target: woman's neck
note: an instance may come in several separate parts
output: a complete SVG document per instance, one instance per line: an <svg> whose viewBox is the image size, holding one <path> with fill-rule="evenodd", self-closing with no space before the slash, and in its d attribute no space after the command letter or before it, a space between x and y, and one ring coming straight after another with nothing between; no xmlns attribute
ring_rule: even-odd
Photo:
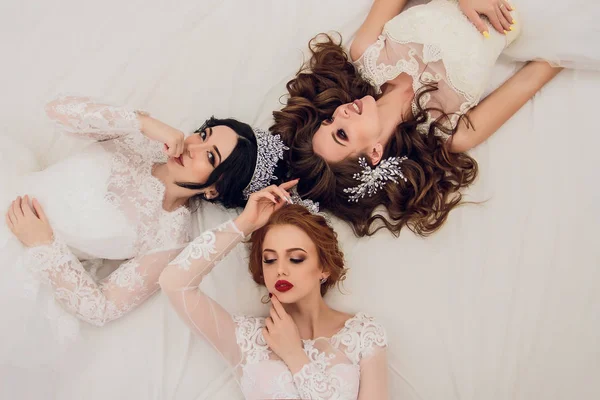
<svg viewBox="0 0 600 400"><path fill-rule="evenodd" d="M166 211L173 211L187 204L189 200L193 195L192 191L178 186L170 176L168 168L166 164L155 164L151 174L160 181L162 182L165 188L165 192L163 200L163 209Z"/></svg>
<svg viewBox="0 0 600 400"><path fill-rule="evenodd" d="M296 303L292 304L284 305L287 313L291 316L299 330L301 338L305 340L313 339L319 337L328 337L336 332L331 332L331 324L328 322L333 321L337 313L326 304L321 295L317 295L310 298L306 298Z"/></svg>
<svg viewBox="0 0 600 400"><path fill-rule="evenodd" d="M412 101L414 97L414 92L412 86L412 78L407 75L408 79L404 79L392 85L387 84L382 96L376 101L380 121L382 121L382 130L381 143L387 144L392 136L396 131L397 126L404 121L407 116L411 115L412 111Z"/></svg>

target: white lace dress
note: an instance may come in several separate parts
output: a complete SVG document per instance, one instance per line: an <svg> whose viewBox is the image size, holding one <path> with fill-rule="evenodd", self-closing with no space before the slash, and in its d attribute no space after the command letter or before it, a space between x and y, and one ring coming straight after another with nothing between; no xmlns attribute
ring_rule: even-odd
<svg viewBox="0 0 600 400"><path fill-rule="evenodd" d="M199 290L201 281L221 259L243 240L243 236L233 222L229 221L216 229L207 231L197 238L169 265L161 279L161 286L176 310L193 331L210 342L229 364L237 378L244 396L248 399L384 399L387 392L385 386L387 370L386 350L387 340L383 327L364 313L359 313L347 320L344 327L332 337L303 341L304 350L310 360L299 372L293 375L284 362L268 348L261 331L265 325L264 318L231 315L221 306Z"/></svg>
<svg viewBox="0 0 600 400"><path fill-rule="evenodd" d="M0 282L0 376L2 368L23 367L52 363L60 358L63 350L77 337L79 319L100 326L129 312L158 290L158 279L161 272L178 251L151 253L160 248L180 249L190 240L191 226L190 212L183 207L171 212L163 211L164 186L152 173L153 165L167 161L159 144L148 139L140 133L137 115L131 110L94 103L88 98L62 97L48 104L46 112L66 132L96 140L77 154L42 171L21 176L8 185L4 182L0 191L1 210L6 210L11 199L26 193L39 199L51 223L55 236L53 244L27 249L23 247L2 222L0 226L0 270L2 278ZM94 269L101 264L100 260L114 260L118 267L105 279L95 280Z"/></svg>
<svg viewBox="0 0 600 400"><path fill-rule="evenodd" d="M426 83L437 83L439 89L424 96L421 103L422 107L436 107L451 115L448 127L454 127L460 116L479 103L489 82L492 68L502 53L516 60L544 59L556 64L576 68L600 69L600 48L597 44L600 37L596 19L592 24L586 24L591 15L600 18L600 8L596 2L583 1L550 3L539 0L522 0L514 2L516 10L512 13L516 23L507 35L499 34L488 22L490 37L486 39L466 17L460 9L457 0L433 0L428 3L408 8L387 23L377 41L367 48L355 63L358 73L381 93L381 86L403 73L411 76L415 93ZM439 115L432 111L429 115L430 121ZM429 124L424 124L420 128L425 130ZM413 112L417 109L413 103Z"/></svg>

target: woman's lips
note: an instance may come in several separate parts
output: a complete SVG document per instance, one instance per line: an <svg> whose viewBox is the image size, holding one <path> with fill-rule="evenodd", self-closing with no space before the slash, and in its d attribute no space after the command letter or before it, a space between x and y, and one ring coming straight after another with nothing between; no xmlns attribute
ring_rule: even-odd
<svg viewBox="0 0 600 400"><path fill-rule="evenodd" d="M355 110L360 115L362 114L363 106L362 101L358 99L357 99L353 102L353 106Z"/></svg>
<svg viewBox="0 0 600 400"><path fill-rule="evenodd" d="M283 280L278 280L275 285L275 289L280 292L286 292L293 288L293 284L290 283L290 282Z"/></svg>

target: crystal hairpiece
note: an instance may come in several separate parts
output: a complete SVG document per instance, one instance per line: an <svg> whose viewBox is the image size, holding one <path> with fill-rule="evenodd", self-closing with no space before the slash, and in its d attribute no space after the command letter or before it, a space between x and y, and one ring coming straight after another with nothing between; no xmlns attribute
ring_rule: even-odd
<svg viewBox="0 0 600 400"><path fill-rule="evenodd" d="M367 163L364 157L359 157L359 165L364 169L359 173L354 173L353 178L361 182L358 186L344 189L344 193L352 194L348 199L349 202L357 202L366 196L371 197L378 191L383 188L388 181L398 183L397 177L407 182L407 178L402 174L401 163L408 158L404 156L402 157L391 157L381 161L373 170Z"/></svg>
<svg viewBox="0 0 600 400"><path fill-rule="evenodd" d="M254 133L257 141L257 159L253 175L248 185L243 191L244 198L247 199L254 192L261 190L270 185L271 181L278 179L273 174L279 160L283 159L284 150L288 150L288 147L285 146L279 134L274 135L267 131L257 128L253 128Z"/></svg>
<svg viewBox="0 0 600 400"><path fill-rule="evenodd" d="M293 204L297 204L303 206L308 209L308 211L312 213L313 214L318 214L319 212L319 203L313 201L309 199L302 199L298 193L296 188L294 187L289 191L291 196L291 199Z"/></svg>

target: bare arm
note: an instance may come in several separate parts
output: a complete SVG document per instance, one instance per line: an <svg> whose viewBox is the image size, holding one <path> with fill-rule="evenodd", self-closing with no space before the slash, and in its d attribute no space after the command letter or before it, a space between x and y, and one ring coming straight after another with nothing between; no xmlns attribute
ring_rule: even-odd
<svg viewBox="0 0 600 400"><path fill-rule="evenodd" d="M373 44L381 33L385 24L401 12L408 0L375 0L365 21L360 27L350 48L350 55L353 60L357 60L371 44Z"/></svg>
<svg viewBox="0 0 600 400"><path fill-rule="evenodd" d="M553 67L543 61L534 61L529 63L470 111L468 115L471 122L471 126L461 123L457 131L447 143L451 152L464 152L478 145L490 137L547 83L563 69Z"/></svg>

